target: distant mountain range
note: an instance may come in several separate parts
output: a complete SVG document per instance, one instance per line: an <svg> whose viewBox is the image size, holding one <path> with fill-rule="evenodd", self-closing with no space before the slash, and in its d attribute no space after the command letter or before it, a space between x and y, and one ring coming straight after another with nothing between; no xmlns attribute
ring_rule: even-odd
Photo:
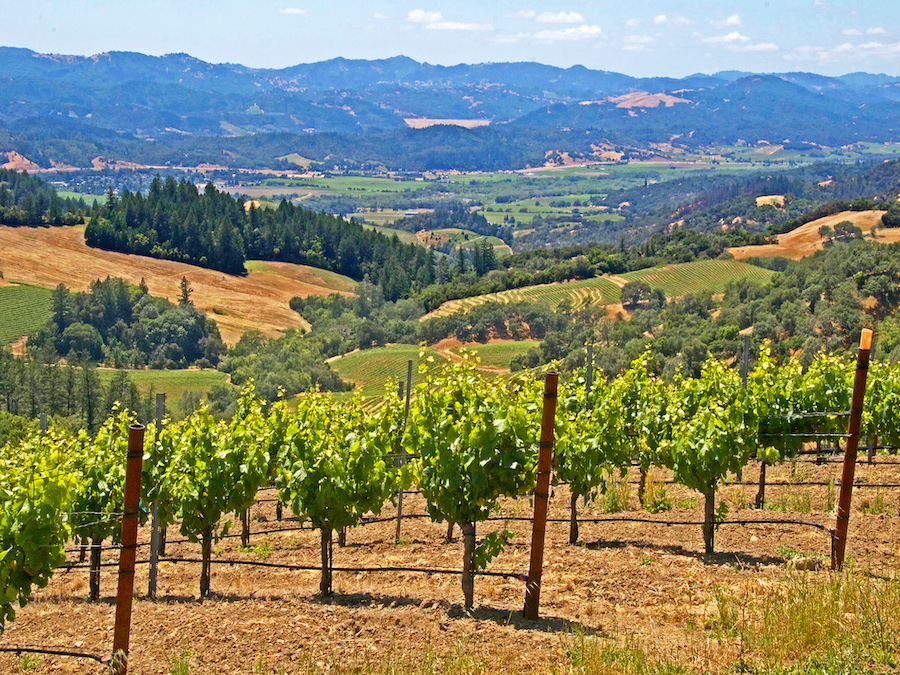
<svg viewBox="0 0 900 675"><path fill-rule="evenodd" d="M52 161L88 165L91 153L117 154L132 161L159 159L160 149L142 150L149 140L177 146L180 154L222 164L223 156L258 165L295 151L319 161L340 151L355 162L384 161L385 149L351 157L346 139L310 141L309 135L332 134L399 138L399 145L419 144L406 119L481 121L491 126L459 132L459 139L478 139L478 147L528 137L529 159L553 150L586 153L604 149L650 148L664 144L694 148L723 144L792 144L835 147L864 141L881 143L900 140L900 78L858 72L835 78L808 73L758 74L731 71L680 78L639 78L577 66L565 69L534 63L494 63L440 67L403 57L369 61L338 59L280 69L255 69L233 64L211 64L182 53L156 57L127 52L111 52L88 57L39 54L28 49L0 48L0 152L17 151L43 167ZM277 133L266 143L268 159L233 139ZM508 162L521 164L526 158L510 156ZM211 138L224 139L218 146L210 145ZM568 144L559 134L570 133ZM538 140L547 131L547 143Z"/></svg>

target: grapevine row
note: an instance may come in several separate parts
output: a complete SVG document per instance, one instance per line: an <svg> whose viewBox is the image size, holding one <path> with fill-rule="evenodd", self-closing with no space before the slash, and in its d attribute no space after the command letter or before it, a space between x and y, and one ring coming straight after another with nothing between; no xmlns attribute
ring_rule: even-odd
<svg viewBox="0 0 900 675"><path fill-rule="evenodd" d="M179 521L180 533L202 547L201 597L209 593L212 544L228 532L227 515L248 509L262 485L275 484L280 500L321 532L321 593L331 593L331 533L357 525L365 514L377 514L398 492L415 484L424 496L430 518L461 527L464 545L462 586L467 607L473 603L473 575L503 549L506 533L490 533L477 544L476 525L487 520L501 496L518 497L534 486L541 393L537 382L521 378L502 383L481 378L470 359L427 371L425 381L417 387L406 423L403 401L393 392L376 411L364 408L359 399L344 401L319 393L263 407L250 384L244 391L231 420L217 422L205 407L180 422L167 422L147 448L142 479L143 504L155 501L163 528ZM717 488L732 474L738 474L753 457L768 465L796 455L805 443L843 433L850 401L852 367L845 359L822 354L805 370L794 359L777 366L765 345L745 387L737 374L720 361L708 360L701 378L664 381L648 373L646 356L637 359L623 375L586 390L584 370L561 384L556 418L555 479L572 485L571 541L577 540L577 498L601 490L606 478L637 461L645 473L652 465L670 469L676 482L700 492L705 498L704 539L707 552L714 551ZM14 617L14 604L23 604L33 587L46 585L54 568L62 563L67 540L91 545L91 595L99 595L100 549L105 540L117 541L121 516L129 411L111 415L95 437L53 431L32 435L17 445L0 448L0 629ZM900 445L900 429L894 411L900 402L900 367L873 363L862 432L890 445ZM405 449L412 459L401 463Z"/></svg>

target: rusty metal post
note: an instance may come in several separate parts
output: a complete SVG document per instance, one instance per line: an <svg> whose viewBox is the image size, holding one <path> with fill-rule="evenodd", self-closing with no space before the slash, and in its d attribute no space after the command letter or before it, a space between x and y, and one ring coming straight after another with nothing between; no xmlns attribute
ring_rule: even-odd
<svg viewBox="0 0 900 675"><path fill-rule="evenodd" d="M113 645L113 663L111 669L112 675L125 675L127 668L132 605L133 599L137 531L139 523L139 512L143 446L145 427L141 425L131 425L129 429L124 500L124 509L121 533L121 545Z"/></svg>
<svg viewBox="0 0 900 675"><path fill-rule="evenodd" d="M523 614L526 619L538 619L544 546L546 528L554 432L555 415L557 402L558 372L546 372L544 391L543 410L539 451L538 472L534 497L534 511L531 554Z"/></svg>
<svg viewBox="0 0 900 675"><path fill-rule="evenodd" d="M843 567L848 529L852 492L854 480L867 376L871 349L872 333L871 329L863 329L860 341L852 397L840 492L832 544L832 570L839 570Z"/></svg>

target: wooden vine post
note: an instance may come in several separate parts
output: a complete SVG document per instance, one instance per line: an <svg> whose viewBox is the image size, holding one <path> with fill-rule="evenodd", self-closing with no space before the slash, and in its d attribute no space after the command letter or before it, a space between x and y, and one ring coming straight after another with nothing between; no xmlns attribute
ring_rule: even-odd
<svg viewBox="0 0 900 675"><path fill-rule="evenodd" d="M158 512L158 501L156 498L151 505L150 563L148 585L148 596L152 599L156 598L158 572L158 563L160 551L160 530ZM162 428L162 423L165 407L165 393L156 393L156 420L155 435L156 447L158 452L158 444ZM154 451L153 460L158 463L160 459Z"/></svg>
<svg viewBox="0 0 900 675"><path fill-rule="evenodd" d="M409 415L412 378L413 360L409 358L407 366L407 375L405 393L405 409L403 425L400 431L401 439L405 430ZM401 536L401 527L403 504L403 488L397 491L397 518L395 534L395 544L399 544ZM402 455L396 459L396 465L398 468L406 463L407 459L405 446L401 445L401 451ZM404 388L402 379L399 384L399 392L401 399L404 395Z"/></svg>
<svg viewBox="0 0 900 675"><path fill-rule="evenodd" d="M839 499L832 543L832 570L842 570L846 546L853 484L854 480L865 392L872 340L872 330L863 328L859 347L853 389Z"/></svg>
<svg viewBox="0 0 900 675"><path fill-rule="evenodd" d="M126 675L134 584L137 533L140 516L139 510L144 433L145 427L137 424L129 426L124 501L124 508L121 535L121 545L113 644L113 656L111 668L112 675Z"/></svg>
<svg viewBox="0 0 900 675"><path fill-rule="evenodd" d="M534 499L534 508L532 544L523 615L527 619L535 620L539 618L539 607L544 547L548 505L555 417L557 401L558 372L546 372L544 394L542 422L539 449L538 471Z"/></svg>

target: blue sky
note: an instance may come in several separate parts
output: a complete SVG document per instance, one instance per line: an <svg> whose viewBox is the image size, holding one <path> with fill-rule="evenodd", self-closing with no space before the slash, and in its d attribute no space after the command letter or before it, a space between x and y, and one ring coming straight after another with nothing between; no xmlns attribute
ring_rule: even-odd
<svg viewBox="0 0 900 675"><path fill-rule="evenodd" d="M532 61L567 67L576 64L638 76L674 76L730 70L761 72L809 71L832 76L857 71L900 75L900 3L895 0L781 0L755 1L603 0L431 1L281 0L233 1L157 0L151 3L128 0L0 0L0 45L31 48L37 52L86 55L115 50L158 55L183 51L206 61L239 63L253 67L281 67L339 57L370 59L402 55L437 64Z"/></svg>

